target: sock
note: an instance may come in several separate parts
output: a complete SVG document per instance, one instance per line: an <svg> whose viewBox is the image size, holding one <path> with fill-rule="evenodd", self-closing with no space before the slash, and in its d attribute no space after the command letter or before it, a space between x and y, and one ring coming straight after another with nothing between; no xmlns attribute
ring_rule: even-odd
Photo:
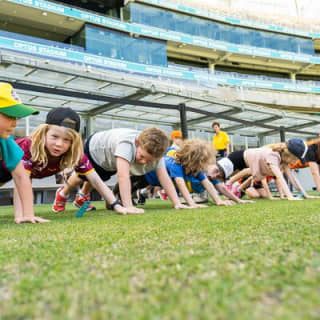
<svg viewBox="0 0 320 320"><path fill-rule="evenodd" d="M65 199L69 197L69 195L65 195L64 193L64 189L62 189L61 191L60 189L59 195L64 198L65 198Z"/></svg>

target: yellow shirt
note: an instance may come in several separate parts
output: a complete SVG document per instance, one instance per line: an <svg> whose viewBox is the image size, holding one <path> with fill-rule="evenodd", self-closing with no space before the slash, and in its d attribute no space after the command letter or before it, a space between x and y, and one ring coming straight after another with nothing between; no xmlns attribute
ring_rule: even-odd
<svg viewBox="0 0 320 320"><path fill-rule="evenodd" d="M226 132L220 130L219 134L213 136L212 143L216 150L222 150L227 149L227 146L230 142L229 138Z"/></svg>

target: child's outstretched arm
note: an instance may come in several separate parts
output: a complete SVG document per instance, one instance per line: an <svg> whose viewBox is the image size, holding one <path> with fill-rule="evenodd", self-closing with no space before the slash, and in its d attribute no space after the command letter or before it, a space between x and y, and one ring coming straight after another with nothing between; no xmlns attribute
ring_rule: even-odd
<svg viewBox="0 0 320 320"><path fill-rule="evenodd" d="M166 169L165 167L161 167L161 168L156 169L157 176L162 187L163 187L171 201L172 202L175 209L182 209L189 208L189 207L182 204L181 203L177 194L176 190L172 181L168 174Z"/></svg>
<svg viewBox="0 0 320 320"><path fill-rule="evenodd" d="M282 186L279 182L279 179L275 178L274 181L275 179L275 183L279 193L280 199L285 199L285 194L282 188Z"/></svg>
<svg viewBox="0 0 320 320"><path fill-rule="evenodd" d="M114 211L118 213L123 215L127 214L127 210L116 201L117 200L113 193L109 188L102 180L96 172L97 171L92 171L86 176L89 181L91 184L99 193L105 200L107 204L112 206Z"/></svg>
<svg viewBox="0 0 320 320"><path fill-rule="evenodd" d="M15 184L14 193L14 208L15 222L19 224L25 222L36 223L40 223L49 222L49 220L43 219L34 215L33 200L33 193L31 181L29 176L25 170L22 161L20 161L16 168L11 172Z"/></svg>
<svg viewBox="0 0 320 320"><path fill-rule="evenodd" d="M221 193L229 199L241 204L246 203L254 203L254 201L250 200L245 200L241 199L238 197L231 191L222 183L220 183L214 186L220 193Z"/></svg>
<svg viewBox="0 0 320 320"><path fill-rule="evenodd" d="M201 183L203 186L207 191L213 200L215 201L216 205L220 206L223 205L230 205L234 204L230 201L225 201L221 200L221 199L218 194L215 188L210 181L207 178L203 180L202 179Z"/></svg>
<svg viewBox="0 0 320 320"><path fill-rule="evenodd" d="M319 198L316 196L312 196L308 195L302 186L299 181L295 176L290 169L291 168L286 167L285 170L285 172L287 176L290 181L294 186L297 190L298 190L303 194L304 198L308 199L315 198Z"/></svg>
<svg viewBox="0 0 320 320"><path fill-rule="evenodd" d="M269 188L267 181L267 179L265 178L261 180L262 185L264 190L265 190L267 198L270 200L275 200L275 199L272 195Z"/></svg>
<svg viewBox="0 0 320 320"><path fill-rule="evenodd" d="M243 191L244 190L251 185L253 179L252 175L251 177L248 177L239 187L239 191Z"/></svg>
<svg viewBox="0 0 320 320"><path fill-rule="evenodd" d="M245 168L247 169L244 169L237 173L228 180L228 184L232 184L236 182L238 180L244 177L251 175L251 169L249 168Z"/></svg>
<svg viewBox="0 0 320 320"><path fill-rule="evenodd" d="M130 171L130 165L129 163L126 159L119 157L116 158L117 170L117 176L119 185L120 195L122 203L123 206L127 209L127 213L132 214L137 214L144 213L144 209L134 207L132 202L131 193Z"/></svg>
<svg viewBox="0 0 320 320"><path fill-rule="evenodd" d="M288 200L303 200L300 198L295 198L290 191L288 186L279 167L274 165L270 164L270 168L273 174L278 180L279 185L282 189Z"/></svg>
<svg viewBox="0 0 320 320"><path fill-rule="evenodd" d="M202 208L207 207L204 205L196 204L192 198L186 185L184 179L180 177L175 177L174 180L177 186L183 197L187 203L191 208Z"/></svg>

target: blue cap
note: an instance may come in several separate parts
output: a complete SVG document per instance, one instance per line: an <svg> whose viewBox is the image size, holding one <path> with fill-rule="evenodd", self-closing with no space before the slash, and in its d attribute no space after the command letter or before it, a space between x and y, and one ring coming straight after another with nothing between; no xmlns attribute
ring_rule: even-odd
<svg viewBox="0 0 320 320"><path fill-rule="evenodd" d="M289 139L289 141L287 143L288 150L294 155L301 160L302 164L303 163L307 162L305 158L308 150L308 147L306 143L301 139L292 138L294 139Z"/></svg>

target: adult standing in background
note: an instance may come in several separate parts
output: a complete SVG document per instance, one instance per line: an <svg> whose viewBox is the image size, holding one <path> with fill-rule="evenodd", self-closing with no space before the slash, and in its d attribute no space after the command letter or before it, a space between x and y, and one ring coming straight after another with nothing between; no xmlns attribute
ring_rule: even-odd
<svg viewBox="0 0 320 320"><path fill-rule="evenodd" d="M215 135L213 136L212 143L217 152L217 160L224 157L228 156L230 152L230 140L228 134L220 129L220 125L217 121L212 123L212 128L215 132Z"/></svg>

